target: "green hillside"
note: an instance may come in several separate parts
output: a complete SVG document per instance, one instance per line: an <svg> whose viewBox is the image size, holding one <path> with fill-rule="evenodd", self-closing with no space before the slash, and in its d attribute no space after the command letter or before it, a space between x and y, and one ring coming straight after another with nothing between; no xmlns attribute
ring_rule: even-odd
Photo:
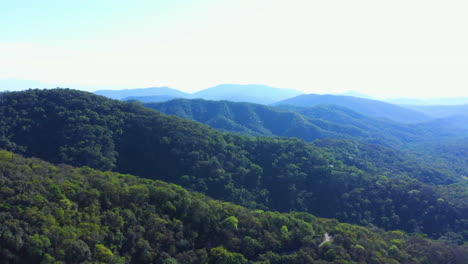
<svg viewBox="0 0 468 264"><path fill-rule="evenodd" d="M245 135L258 136L275 136L296 137L310 141L317 138L338 135L332 131L328 131L313 123L299 114L289 111L258 104L233 102L229 101L214 101L198 99L189 100L187 99L177 99L166 102L158 103L143 103L144 106L164 113L168 115L175 115L183 118L197 121L223 131L240 133ZM338 126L338 128L346 128Z"/></svg>
<svg viewBox="0 0 468 264"><path fill-rule="evenodd" d="M0 147L53 162L84 166L133 174L137 176L173 182L216 198L254 208L274 210L285 212L296 211L309 212L321 217L335 218L341 221L364 225L373 224L389 230L399 229L411 232L420 232L434 238L445 237L454 233L457 240L466 241L468 237L465 225L468 214L466 199L466 188L457 185L437 186L420 182L405 175L389 175L387 170L373 171L345 164L321 148L297 139L277 138L254 138L221 133L205 125L172 116L167 116L139 105L117 101L79 91L57 89L53 90L31 90L23 92L1 94L0 101ZM406 172L409 176L422 174L417 166Z"/></svg>
<svg viewBox="0 0 468 264"><path fill-rule="evenodd" d="M276 212L254 211L229 203L213 200L199 193L191 193L177 185L110 172L101 172L88 167L76 168L66 165L56 166L37 159L26 159L0 149L0 258L3 263L158 263L171 264L184 263L231 264L250 263L254 264L282 263L464 263L468 255L468 248L407 235L399 231L385 232L376 228L366 228L315 217L305 213L280 214ZM325 234L331 237L329 242L323 243Z"/></svg>
<svg viewBox="0 0 468 264"><path fill-rule="evenodd" d="M414 170L407 167L417 167L416 171L407 175L416 178L427 183L446 184L452 183L468 172L468 166L463 166L465 161L463 157L453 158L448 148L445 156L433 157L436 150L429 148L435 142L443 143L449 139L458 137L467 134L468 127L463 120L450 119L438 120L414 125L404 124L368 117L343 107L330 105L325 105L306 108L298 107L280 109L257 104L222 101L191 100L179 99L161 103L145 103L143 106L157 110L169 115L175 115L200 122L222 131L234 132L254 136L272 136L295 137L308 141L320 139L353 139L348 144L369 145L360 149L361 156L367 157L369 163L379 163L380 173L384 170L388 170L389 175L405 173ZM342 145L338 144L333 147L334 153L347 152L347 149L341 150ZM340 157L339 160L348 160ZM382 161L377 161L377 157Z"/></svg>

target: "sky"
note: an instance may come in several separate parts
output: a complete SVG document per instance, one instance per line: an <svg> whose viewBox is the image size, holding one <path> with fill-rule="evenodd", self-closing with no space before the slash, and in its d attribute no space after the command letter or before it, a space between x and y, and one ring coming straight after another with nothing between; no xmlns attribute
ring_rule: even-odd
<svg viewBox="0 0 468 264"><path fill-rule="evenodd" d="M367 0L185 0L0 0L0 80L25 80L51 84L62 84L87 90L167 86L188 92L192 92L224 83L263 84L276 87L297 89L307 93L338 93L351 90L381 98L402 97L443 97L468 96L468 36L466 32L468 7L468 1L397 0L389 1Z"/></svg>

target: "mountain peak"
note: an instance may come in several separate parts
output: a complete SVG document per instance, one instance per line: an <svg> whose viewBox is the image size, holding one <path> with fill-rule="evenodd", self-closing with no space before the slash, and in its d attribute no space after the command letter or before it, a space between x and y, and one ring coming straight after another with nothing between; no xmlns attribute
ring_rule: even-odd
<svg viewBox="0 0 468 264"><path fill-rule="evenodd" d="M115 99L123 99L128 97L155 96L169 96L174 98L179 97L185 98L190 96L190 94L168 87L151 87L147 88L126 89L120 90L98 90L93 93Z"/></svg>
<svg viewBox="0 0 468 264"><path fill-rule="evenodd" d="M350 90L342 93L335 94L338 95L347 96L351 96L361 98L370 99L374 99L373 97L366 94L361 93L356 91Z"/></svg>
<svg viewBox="0 0 468 264"><path fill-rule="evenodd" d="M265 85L253 84L222 84L199 91L193 94L196 98L200 98L212 100L221 100L240 101L264 104L269 104L302 94L300 91L292 89L278 88Z"/></svg>

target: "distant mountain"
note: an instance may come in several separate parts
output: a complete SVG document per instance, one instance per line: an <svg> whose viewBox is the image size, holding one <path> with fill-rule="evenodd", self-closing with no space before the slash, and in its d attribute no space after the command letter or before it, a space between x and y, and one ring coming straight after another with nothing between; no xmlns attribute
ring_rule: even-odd
<svg viewBox="0 0 468 264"><path fill-rule="evenodd" d="M444 157L444 163L437 161L433 156L435 149L431 142L444 142L448 139L458 138L468 134L468 118L456 118L440 119L417 124L404 124L384 119L368 117L353 111L347 108L333 105L320 105L307 108L293 107L294 112L282 109L256 104L225 101L210 101L199 99L178 99L160 103L147 103L142 105L170 115L175 115L200 122L222 131L231 132L254 136L278 136L299 138L310 142L319 139L345 139L364 142L359 144L371 144L370 146L358 147L368 152L363 156L374 157L381 156L381 160L386 161L377 163L381 174L383 169L394 175L400 168L407 168L411 164L420 168L427 168L430 172L420 169L414 171L426 171L417 176L421 181L436 183L450 183L457 177L446 164L454 163L462 174L468 172L468 167L463 165L466 160L460 158L448 160ZM337 144L334 150L338 153L347 153L341 148L342 144ZM364 168L368 168L371 163L363 161L359 164ZM357 157L349 164L357 167L356 160L367 158ZM398 151L398 156L403 158L395 159L393 152ZM415 155L410 153L416 152L421 154ZM358 143L348 143L354 146ZM449 152L446 157L452 157ZM387 147L393 151L385 150Z"/></svg>
<svg viewBox="0 0 468 264"><path fill-rule="evenodd" d="M420 112L384 102L351 96L333 95L304 94L275 103L274 105L288 105L304 107L309 107L317 105L336 105L345 107L362 114L373 117L385 118L399 122L410 123L422 122L430 120L430 117Z"/></svg>
<svg viewBox="0 0 468 264"><path fill-rule="evenodd" d="M262 85L250 85L228 84L223 84L191 94L183 92L178 90L166 87L159 87L136 89L112 90L100 90L93 92L96 94L105 96L109 98L123 100L137 100L143 102L160 102L178 98L198 98L210 100L226 100L240 102L249 102L263 104L269 104L302 94L302 92L295 90L278 88Z"/></svg>
<svg viewBox="0 0 468 264"><path fill-rule="evenodd" d="M358 144L371 145L358 148L365 150L368 154L359 153L369 158L359 157L354 158L350 165L369 169L370 164L379 164L372 169L379 172L386 171L389 175L401 173L401 168L418 167L417 171L425 171L415 176L420 180L433 183L451 183L457 177L446 165L440 164L436 166L429 165L428 160L435 164L434 158L427 157L426 161L422 158L401 150L413 144L423 145L429 142L437 141L440 137L456 137L464 135L468 126L461 120L436 120L432 122L413 125L396 123L391 121L364 116L349 109L338 106L323 105L307 108L294 112L258 104L223 101L210 101L198 99L179 99L160 103L148 103L143 105L169 115L175 115L200 122L222 131L231 132L254 136L273 136L294 137L309 141L320 139L345 139L364 142ZM340 155L350 151L350 146L345 150L341 149L341 143L335 148ZM358 159L368 161L357 164ZM382 161L373 160L380 156ZM398 151L398 160L394 157ZM359 143L347 143L353 145ZM374 162L368 162L370 158Z"/></svg>
<svg viewBox="0 0 468 264"><path fill-rule="evenodd" d="M319 105L311 107L295 107L283 106L273 107L257 104L226 101L215 101L199 99L178 99L159 103L143 103L145 107L154 109L169 115L173 115L207 124L219 130L227 131L256 136L277 136L296 137L308 141L328 137L366 140L387 145L404 144L408 142L422 140L431 136L431 132L422 125L401 124L390 120L374 118L366 116L344 107L333 105ZM430 124L438 124L437 120ZM427 125L429 129L435 125ZM445 131L442 127L439 131Z"/></svg>
<svg viewBox="0 0 468 264"><path fill-rule="evenodd" d="M258 136L274 136L297 137L309 141L319 138L336 136L340 135L331 130L322 129L323 122L314 123L297 113L286 110L279 109L263 105L250 103L225 101L216 101L200 99L177 99L166 102L158 103L145 103L144 106L154 109L169 115L176 115L180 117L197 121L208 125L219 130L239 133L247 135ZM337 131L344 131L348 129L343 126L332 124L328 124L323 127L329 128L332 127Z"/></svg>
<svg viewBox="0 0 468 264"><path fill-rule="evenodd" d="M359 92L353 91L346 91L348 92L340 93L339 93L335 95L352 96L360 98L373 99L374 99L373 97Z"/></svg>
<svg viewBox="0 0 468 264"><path fill-rule="evenodd" d="M155 96L167 96L173 98L188 98L192 96L187 93L171 88L167 87L153 87L149 88L128 89L118 90L98 90L93 93L104 96L109 98L116 99L120 100L126 98L126 99L134 97Z"/></svg>
<svg viewBox="0 0 468 264"><path fill-rule="evenodd" d="M451 170L460 175L468 175L468 116L460 115L437 119L433 119L428 121L414 124L408 124L395 122L388 120L368 117L354 112L346 108L335 106L316 106L311 108L288 107L306 118L317 120L325 120L330 123L337 124L349 128L346 130L339 130L333 129L339 136L334 138L350 138L368 143L377 144L400 151L411 153L426 163L430 163L434 166L446 170ZM352 133L352 131L361 131L361 133ZM325 127L321 126L323 130L330 130ZM339 152L342 149L336 148ZM318 124L315 120L314 124Z"/></svg>
<svg viewBox="0 0 468 264"><path fill-rule="evenodd" d="M320 105L308 108L295 109L272 107L258 104L226 101L216 101L200 99L178 99L159 103L143 103L145 107L157 110L168 115L176 115L180 117L197 121L208 125L219 130L233 132L255 136L275 136L296 137L308 141L329 137L339 138L370 139L384 138L386 142L392 142L391 132L399 135L398 142L414 139L416 131L407 125L368 117L343 107L331 105ZM382 130L387 131L382 134Z"/></svg>
<svg viewBox="0 0 468 264"><path fill-rule="evenodd" d="M468 104L463 104L465 105L400 105L403 107L421 112L425 114L434 118L441 118L448 117L456 115L463 115L468 116Z"/></svg>
<svg viewBox="0 0 468 264"><path fill-rule="evenodd" d="M156 102L163 102L179 98L184 98L171 95L156 95L154 96L131 96L120 99L123 101L138 101L143 103Z"/></svg>
<svg viewBox="0 0 468 264"><path fill-rule="evenodd" d="M296 90L290 89L277 88L264 85L260 85L252 84L248 85L232 84L223 84L194 93L194 98L200 98L210 100L226 100L238 102L247 102L263 104L269 104L302 94L302 92Z"/></svg>
<svg viewBox="0 0 468 264"><path fill-rule="evenodd" d="M444 98L432 98L426 99L406 98L402 98L388 99L384 100L384 101L395 104L404 105L448 105L461 105L468 104L468 97L448 97Z"/></svg>
<svg viewBox="0 0 468 264"><path fill-rule="evenodd" d="M427 105L428 103L421 99L409 98L399 98L395 99L387 99L381 100L388 103L395 104L403 106L408 105Z"/></svg>

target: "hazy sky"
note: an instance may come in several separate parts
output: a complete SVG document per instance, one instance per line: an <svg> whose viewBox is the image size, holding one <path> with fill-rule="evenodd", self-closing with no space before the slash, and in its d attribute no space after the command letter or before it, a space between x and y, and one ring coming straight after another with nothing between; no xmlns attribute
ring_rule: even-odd
<svg viewBox="0 0 468 264"><path fill-rule="evenodd" d="M167 86L186 91L195 91L222 83L254 83L301 90L310 93L330 93L352 90L380 97L399 97L468 96L468 1L356 0L153 0L54 0L0 0L0 79L34 80L46 83L87 85L95 87L114 85L121 87Z"/></svg>

